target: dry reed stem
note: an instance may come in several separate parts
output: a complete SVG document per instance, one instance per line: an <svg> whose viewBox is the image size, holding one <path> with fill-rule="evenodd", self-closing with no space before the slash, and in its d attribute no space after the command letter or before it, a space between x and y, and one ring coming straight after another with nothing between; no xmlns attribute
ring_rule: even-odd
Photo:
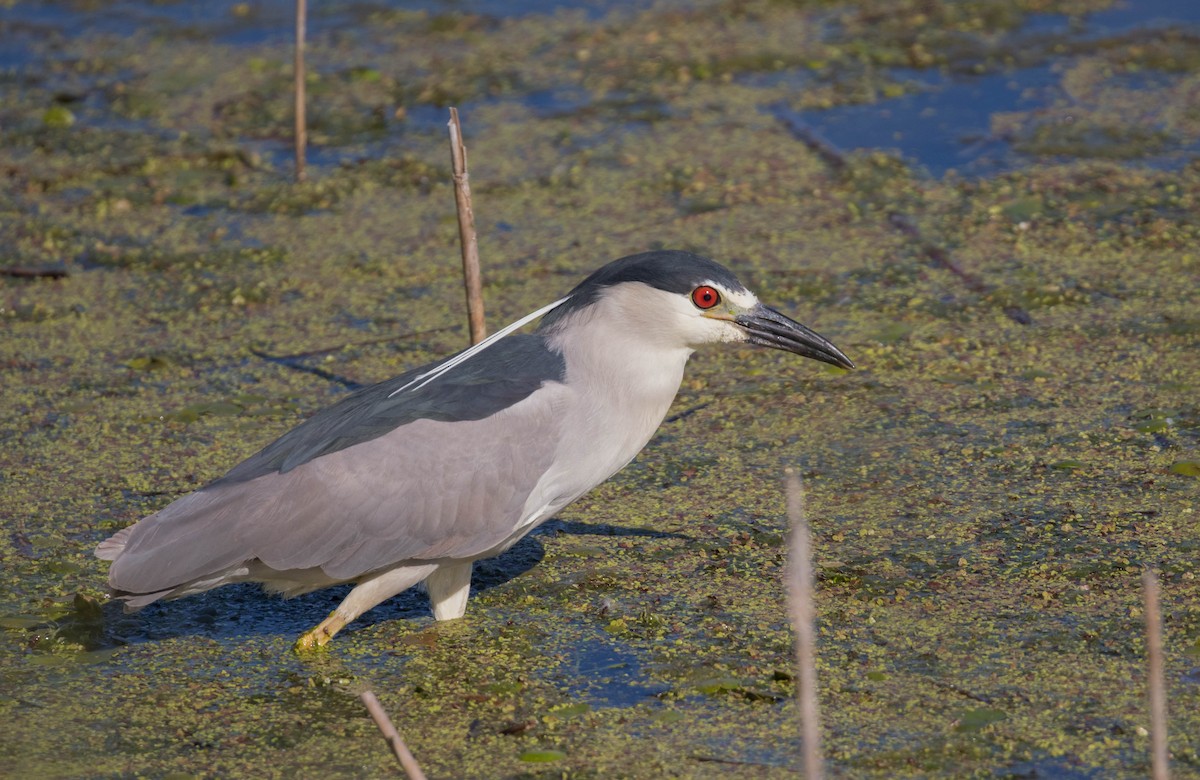
<svg viewBox="0 0 1200 780"><path fill-rule="evenodd" d="M477 344L486 337L486 332L477 239L470 191L466 149L463 143L461 126L456 108L450 107L449 127L451 154L463 265L464 283L468 313L471 344Z"/></svg>
<svg viewBox="0 0 1200 780"><path fill-rule="evenodd" d="M814 591L814 579L809 528L805 517L803 488L800 477L791 469L786 469L787 510L791 531L787 584L789 606L796 640L797 694L801 723L802 751L805 777L809 780L820 780L824 774L820 743L820 723L815 660L816 651Z"/></svg>
<svg viewBox="0 0 1200 780"><path fill-rule="evenodd" d="M306 116L305 67L304 52L306 32L306 0L296 0L295 13L294 92L294 136L295 180L300 183L306 180L306 147L307 141Z"/></svg>
<svg viewBox="0 0 1200 780"><path fill-rule="evenodd" d="M1148 664L1148 701L1150 712L1151 761L1153 780L1169 780L1169 760L1167 738L1167 701L1164 680L1161 619L1159 603L1159 581L1155 574L1147 569L1142 576Z"/></svg>
<svg viewBox="0 0 1200 780"><path fill-rule="evenodd" d="M367 690L360 693L360 698L378 727L389 744L401 767L411 780L426 780L426 777L416 760L405 744L380 702L372 691Z"/></svg>

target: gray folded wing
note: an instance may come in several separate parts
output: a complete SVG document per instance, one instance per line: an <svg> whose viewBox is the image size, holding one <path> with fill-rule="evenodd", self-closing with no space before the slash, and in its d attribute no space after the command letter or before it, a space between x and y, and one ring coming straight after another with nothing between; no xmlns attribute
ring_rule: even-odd
<svg viewBox="0 0 1200 780"><path fill-rule="evenodd" d="M149 594L199 580L255 559L278 571L318 567L334 579L349 579L405 561L477 557L504 543L523 519L527 499L552 462L561 436L562 360L535 335L507 338L418 391L393 392L412 378L411 374L359 391L308 420L210 485L166 507L101 545L97 554L114 558L109 583L120 592Z"/></svg>

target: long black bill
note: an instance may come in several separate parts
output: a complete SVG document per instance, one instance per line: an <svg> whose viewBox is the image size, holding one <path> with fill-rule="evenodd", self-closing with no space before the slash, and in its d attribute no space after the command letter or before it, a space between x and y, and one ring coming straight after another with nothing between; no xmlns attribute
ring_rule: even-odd
<svg viewBox="0 0 1200 780"><path fill-rule="evenodd" d="M787 351L847 369L854 369L854 363L829 341L805 326L774 310L758 303L753 309L737 317L733 320L747 331L749 343Z"/></svg>

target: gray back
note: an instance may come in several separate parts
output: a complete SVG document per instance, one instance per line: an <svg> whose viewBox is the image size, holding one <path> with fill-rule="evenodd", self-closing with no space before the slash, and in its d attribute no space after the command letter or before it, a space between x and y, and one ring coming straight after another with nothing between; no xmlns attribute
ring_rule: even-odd
<svg viewBox="0 0 1200 780"><path fill-rule="evenodd" d="M481 420L524 399L548 381L563 381L566 366L561 354L549 348L541 335L518 335L503 339L419 389L409 389L392 395L396 390L450 357L357 391L317 413L207 487L248 481L272 472L286 473L305 462L379 437L419 418L447 422Z"/></svg>

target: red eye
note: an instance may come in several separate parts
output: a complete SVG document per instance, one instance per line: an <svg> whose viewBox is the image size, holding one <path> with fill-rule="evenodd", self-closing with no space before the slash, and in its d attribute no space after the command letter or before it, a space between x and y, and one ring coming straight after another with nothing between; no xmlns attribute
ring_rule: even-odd
<svg viewBox="0 0 1200 780"><path fill-rule="evenodd" d="M721 299L717 290L710 286L704 285L693 290L691 297L692 301L698 308L708 310L719 304Z"/></svg>

